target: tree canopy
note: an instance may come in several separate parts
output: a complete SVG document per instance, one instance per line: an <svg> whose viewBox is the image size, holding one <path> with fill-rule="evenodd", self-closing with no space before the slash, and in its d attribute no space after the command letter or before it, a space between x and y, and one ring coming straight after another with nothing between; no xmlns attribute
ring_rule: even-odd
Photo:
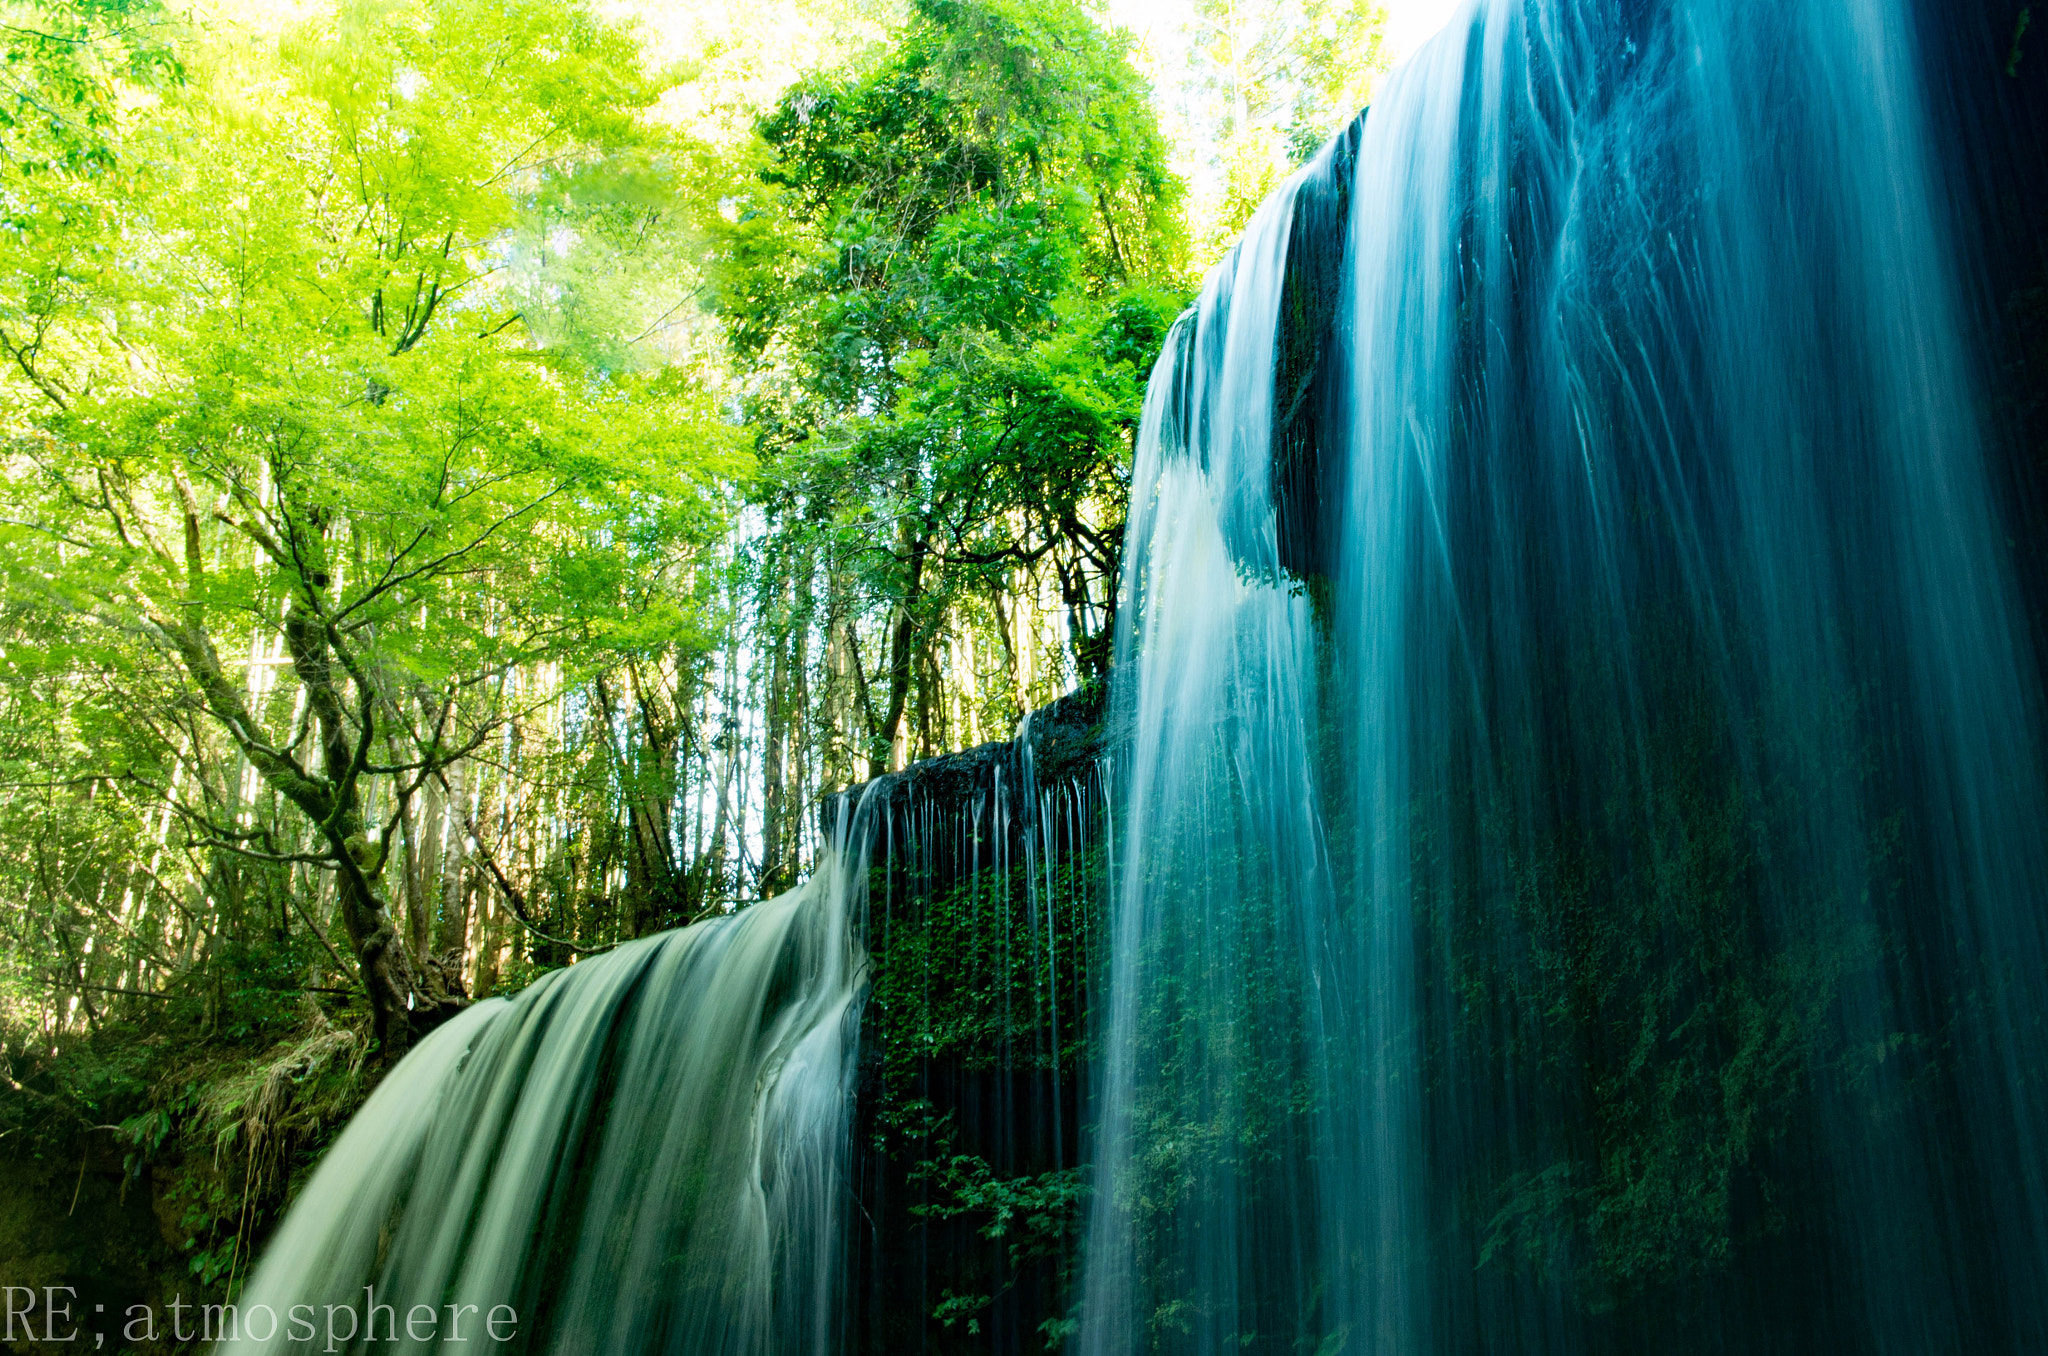
<svg viewBox="0 0 2048 1356"><path fill-rule="evenodd" d="M194 50L174 83L106 147L19 190L26 206L43 184L82 205L58 231L23 227L0 290L0 340L22 379L8 391L14 511L4 529L11 695L48 716L10 724L62 739L72 795L160 799L187 849L215 856L214 875L306 865L326 874L381 1032L458 1000L460 976L434 974L425 902L401 937L391 915L387 869L421 796L449 796L449 776L557 687L628 656L693 638L696 612L673 578L713 543L745 450L700 383L684 370L623 368L617 322L553 279L553 263L659 214L678 197L671 157L636 117L656 96L623 32L556 4L399 5L363 3L298 27L267 49L237 42ZM543 691L521 693L509 676L545 669Z"/></svg>
<svg viewBox="0 0 2048 1356"><path fill-rule="evenodd" d="M1166 146L1122 40L1073 7L919 0L898 43L869 62L800 80L758 124L766 152L759 187L736 202L714 278L735 351L751 362L748 414L761 456L761 501L774 528L762 586L805 580L800 630L815 629L837 660L826 672L825 776L842 781L1009 729L1024 710L1101 671L1114 604L1129 456L1145 377L1167 325L1186 297L1186 249Z"/></svg>

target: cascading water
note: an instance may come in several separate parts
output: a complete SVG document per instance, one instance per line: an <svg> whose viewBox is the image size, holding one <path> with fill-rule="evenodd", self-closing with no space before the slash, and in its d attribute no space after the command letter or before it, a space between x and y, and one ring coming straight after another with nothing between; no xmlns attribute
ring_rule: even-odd
<svg viewBox="0 0 2048 1356"><path fill-rule="evenodd" d="M1117 873L1102 1117L1095 1150L1099 1200L1088 1232L1084 1353L1131 1352L1186 1337L1200 1349L1256 1331L1293 1341L1306 1333L1314 1200L1297 1179L1314 1152L1300 1125L1270 1121L1257 1109L1312 1074L1306 983L1317 967L1316 926L1332 909L1309 749L1316 642L1310 602L1282 576L1270 481L1275 339L1294 198L1314 165L1258 209L1239 244L1171 335L1148 392L1133 485L1155 487L1131 502L1125 614L1142 620L1120 638L1118 700L1129 712L1124 851Z"/></svg>
<svg viewBox="0 0 2048 1356"><path fill-rule="evenodd" d="M1905 7L1893 0L1484 0L1389 80L1371 113L1264 205L1172 336L1151 384L1135 470L1115 699L1123 798L1080 1349L1089 1356L1134 1352L2016 1352L2048 1348L2048 1185L2042 1143L2044 824L2037 692L1982 446L1979 389ZM1335 185L1350 207L1316 379L1299 379L1304 316L1287 265ZM1290 440L1306 401L1316 425L1313 475Z"/></svg>
<svg viewBox="0 0 2048 1356"><path fill-rule="evenodd" d="M779 1353L910 1350L951 1327L1011 1350L1037 1346L1064 1309L1064 1260L1078 1189L1087 996L1103 868L1093 838L1105 816L1107 770L1095 761L1096 697L1079 694L1027 720L1016 741L925 764L842 795L827 810L837 830L813 877L796 891L724 918L629 943L458 1015L398 1064L319 1165L238 1301L238 1346L250 1351L512 1348L556 1352ZM995 1229L979 1199L993 1188L1031 1216Z"/></svg>
<svg viewBox="0 0 2048 1356"><path fill-rule="evenodd" d="M306 1324L320 1350L470 1350L507 1346L526 1351L772 1354L840 1350L840 1300L848 1206L848 1136L858 1004L866 963L854 939L867 876L866 843L842 824L834 844L805 886L741 912L631 943L546 977L512 999L480 1002L431 1034L387 1078L328 1154L292 1209L241 1298L241 1351L307 1350Z"/></svg>
<svg viewBox="0 0 2048 1356"><path fill-rule="evenodd" d="M1166 344L1140 434L1107 759L1078 734L1044 786L1032 729L930 792L913 776L884 782L801 889L733 916L624 946L456 1017L397 1067L312 1178L240 1300L243 1348L322 1346L762 1353L1034 1345L1065 1332L1066 1225L1091 1124L1094 1180L1074 1343L1082 1353L1959 1353L2048 1350L2047 1011L2039 703L1982 448L1977 384L1900 0L1484 0L1388 82L1379 103L1266 203ZM1113 898L1098 932L1096 859L1106 851Z"/></svg>
<svg viewBox="0 0 2048 1356"><path fill-rule="evenodd" d="M874 988L864 1008L855 1167L863 1236L852 1291L857 1351L1037 1350L1066 1318L1072 1231L1078 1222L1090 986L1105 871L1098 835L1106 812L1107 769L1097 762L1099 699L1083 692L1028 717L1015 740L915 765L878 796L875 859L867 928Z"/></svg>

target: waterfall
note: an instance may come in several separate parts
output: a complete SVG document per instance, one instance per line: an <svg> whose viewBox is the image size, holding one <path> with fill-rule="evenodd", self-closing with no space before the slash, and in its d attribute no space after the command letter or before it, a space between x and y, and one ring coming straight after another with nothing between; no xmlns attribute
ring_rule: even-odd
<svg viewBox="0 0 2048 1356"><path fill-rule="evenodd" d="M869 787L801 888L733 915L627 944L461 1013L399 1063L319 1166L239 1299L239 1347L759 1353L958 1349L1387 1356L2022 1352L2048 1349L2048 869L2040 685L1992 476L1986 377L1906 0L1469 0L1461 16L1262 206L1165 342L1135 450L1113 684L1028 718L1016 741L936 760Z"/></svg>
<svg viewBox="0 0 2048 1356"><path fill-rule="evenodd" d="M1041 1350L1065 1320L1082 1182L1080 1156L1091 1033L1087 1022L1105 872L1099 838L1111 776L1097 758L1099 694L1082 691L1026 717L1015 739L913 765L875 798L876 842L867 931L873 985L862 1022L863 1063L854 1137L861 1236L851 1287L856 1351Z"/></svg>
<svg viewBox="0 0 2048 1356"><path fill-rule="evenodd" d="M839 1303L849 1200L847 1140L864 957L855 940L867 877L867 838L847 815L811 880L787 894L733 914L636 941L546 976L513 998L479 1002L425 1038L384 1080L303 1189L240 1299L240 1351L307 1350L306 1324L320 1350L472 1350L463 1343L545 1352L824 1353L842 1349Z"/></svg>
<svg viewBox="0 0 2048 1356"><path fill-rule="evenodd" d="M1172 334L1152 379L1136 457L1112 711L1120 794L1081 1352L2015 1352L2048 1347L2043 790L2038 687L1987 463L1985 393L1907 6L1884 0L1482 0L1386 82L1373 109L1264 204Z"/></svg>
<svg viewBox="0 0 2048 1356"><path fill-rule="evenodd" d="M1097 1207L1090 1225L1082 1350L1091 1355L1144 1350L1161 1336L1277 1331L1293 1339L1309 1305L1303 1265L1313 1203L1292 1179L1312 1152L1293 1126L1263 1125L1277 1138L1248 1146L1262 1119L1253 1105L1304 1077L1305 982L1314 976L1316 919L1331 907L1309 747L1315 640L1310 601L1282 575L1269 478L1277 326L1294 199L1318 165L1298 175L1255 213L1239 246L1210 278L1195 309L1175 326L1150 384L1135 469L1129 522L1125 615L1143 619L1119 638L1117 702L1130 709L1122 852L1117 871L1102 1115L1096 1146Z"/></svg>

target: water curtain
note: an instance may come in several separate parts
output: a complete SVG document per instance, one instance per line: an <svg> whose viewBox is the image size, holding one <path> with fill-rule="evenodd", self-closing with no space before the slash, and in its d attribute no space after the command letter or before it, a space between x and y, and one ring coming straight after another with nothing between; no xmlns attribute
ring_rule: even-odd
<svg viewBox="0 0 2048 1356"><path fill-rule="evenodd" d="M1130 1352L2027 1351L2048 1344L2048 1182L2043 1182L2044 902L2039 697L1981 433L1985 406L1908 7L1885 0L1485 0L1387 80L1371 111L1264 204L1174 332L1153 378L1137 453L1114 706L1124 800L1079 1350Z"/></svg>
<svg viewBox="0 0 2048 1356"><path fill-rule="evenodd" d="M240 1296L241 1352L289 1350L647 1352L764 1356L841 1350L840 1305L850 1210L847 1139L865 958L854 930L864 908L868 837L845 815L816 873L800 888L742 911L636 941L546 976L513 998L481 1001L435 1031L394 1068L322 1161Z"/></svg>

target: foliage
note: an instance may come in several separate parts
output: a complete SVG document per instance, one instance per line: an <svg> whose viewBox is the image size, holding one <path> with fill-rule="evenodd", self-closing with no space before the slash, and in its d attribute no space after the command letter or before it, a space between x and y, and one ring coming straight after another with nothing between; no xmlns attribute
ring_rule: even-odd
<svg viewBox="0 0 2048 1356"><path fill-rule="evenodd" d="M758 124L765 152L758 185L734 197L714 279L732 343L756 365L748 408L763 462L757 493L778 546L761 565L764 595L798 586L765 642L829 656L810 745L826 786L845 782L1011 725L1025 711L1106 662L1130 452L1149 366L1183 293L1184 246L1174 214L1180 194L1142 84L1126 61L1126 43L1072 4L1024 5L1002 0L920 0L895 42L865 64L800 80ZM807 605L822 574L826 606Z"/></svg>
<svg viewBox="0 0 2048 1356"><path fill-rule="evenodd" d="M911 1214L932 1219L970 1218L983 1238L1006 1243L1008 1263L1013 1272L1036 1260L1071 1261L1076 1243L1083 1204L1088 1193L1084 1169L1073 1168L999 1179L979 1156L956 1154L919 1163L911 1182L940 1192L939 1203L911 1205ZM993 1294L957 1294L946 1288L932 1315L946 1328L963 1323L969 1336L979 1333L978 1313L992 1303Z"/></svg>
<svg viewBox="0 0 2048 1356"><path fill-rule="evenodd" d="M63 231L33 237L0 278L0 337L20 378L5 394L15 514L0 533L17 705L12 729L39 732L33 765L96 797L159 805L216 875L301 866L327 878L380 1034L396 1040L462 999L461 959L439 963L430 911L417 900L407 936L393 923L384 872L418 850L420 800L461 819L460 769L572 686L631 657L708 644L688 574L721 527L723 481L746 466L740 446L704 384L679 369L626 363L625 316L571 288L584 240L616 259L621 235L655 224L680 196L673 156L640 116L656 96L627 35L577 8L530 0L410 6L362 0L289 29L276 44L196 41L183 65L190 78L124 120L118 161L91 155L61 187L93 207Z"/></svg>
<svg viewBox="0 0 2048 1356"><path fill-rule="evenodd" d="M1071 1073L1087 1063L1095 1033L1084 999L1096 962L1092 940L1099 933L1100 881L1107 865L1100 846L1080 848L1064 855L1050 881L1036 879L1033 864L1021 860L971 871L952 883L899 861L878 869L870 897L890 901L887 922L870 928L868 943L873 975L867 1019L882 1045L885 1085L878 1110L886 1148L901 1153L904 1142L944 1140L947 1131L920 1090L925 1070L936 1061L967 1071Z"/></svg>
<svg viewBox="0 0 2048 1356"><path fill-rule="evenodd" d="M254 994L244 1016L264 1015L257 1027L212 1027L210 1037L191 1040L190 995L180 992L122 1014L102 1008L97 1027L52 1049L14 1043L0 1054L11 1095L0 1097L0 1130L11 1172L30 1173L36 1163L55 1163L56 1211L86 1217L79 1204L90 1166L95 1196L124 1198L139 1194L151 1205L147 1235L126 1236L120 1213L103 1204L91 1229L104 1235L100 1249L132 1249L154 1262L167 1300L174 1294L229 1295L249 1275L259 1245L326 1143L361 1103L373 1084L366 1037L354 1026L334 1023L300 997L297 1013L266 1007ZM63 1248L53 1227L43 1245L61 1257ZM102 1192L97 1184L105 1177L118 1186Z"/></svg>
<svg viewBox="0 0 2048 1356"><path fill-rule="evenodd" d="M157 0L15 0L0 11L0 181L36 175L90 175L114 168L113 145L121 86L151 90L176 83L183 71L161 31L168 19ZM7 225L18 231L35 229L35 194L9 204Z"/></svg>
<svg viewBox="0 0 2048 1356"><path fill-rule="evenodd" d="M1366 105L1373 81L1388 65L1381 47L1383 16L1378 6L1362 0L1203 0L1197 5L1190 54L1190 92L1206 114L1204 122L1220 171L1220 198L1204 241L1206 254L1220 255L1242 230L1251 215L1290 169L1306 161L1321 143Z"/></svg>
<svg viewBox="0 0 2048 1356"><path fill-rule="evenodd" d="M1007 1344L1041 1330L1054 1348L1076 1297L1080 1238L1089 1186L1078 1164L1087 1073L1098 1051L1095 1015L1106 859L1102 841L1104 799L1088 757L1062 755L1056 741L1041 741L1035 815L996 812L992 790L1013 785L1015 764L977 754L943 761L909 778L910 795L887 802L869 889L868 945L872 989L862 1019L871 1080L862 1093L859 1138L881 1177L873 1196L881 1238L875 1265L919 1282L890 1286L889 1311L874 1340L886 1345L920 1341L942 1350L975 1350L975 1337ZM1067 731L1086 727L1087 709Z"/></svg>

